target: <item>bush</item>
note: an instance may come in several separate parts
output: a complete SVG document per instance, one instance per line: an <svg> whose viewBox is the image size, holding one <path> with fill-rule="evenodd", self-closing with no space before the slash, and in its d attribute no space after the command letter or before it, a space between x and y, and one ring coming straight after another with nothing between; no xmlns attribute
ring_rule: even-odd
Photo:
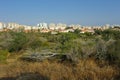
<svg viewBox="0 0 120 80"><path fill-rule="evenodd" d="M9 52L5 50L0 50L0 62L5 62L9 54Z"/></svg>
<svg viewBox="0 0 120 80"><path fill-rule="evenodd" d="M88 59L91 55L95 53L96 50L95 45L95 41L89 40L85 41L81 39L77 39L72 42L71 43L70 47L69 45L70 48L69 53L71 60L76 62L77 61L80 59Z"/></svg>
<svg viewBox="0 0 120 80"><path fill-rule="evenodd" d="M96 51L95 58L99 60L106 60L107 52L107 46L105 41L101 39L98 39L96 42Z"/></svg>
<svg viewBox="0 0 120 80"><path fill-rule="evenodd" d="M108 53L107 59L111 64L114 63L120 64L120 40L116 40L116 42L115 40L113 44L112 42L112 44L108 46L107 55Z"/></svg>
<svg viewBox="0 0 120 80"><path fill-rule="evenodd" d="M24 47L28 40L25 34L26 33L12 33L12 37L13 36L11 43L10 41L9 50L11 52L18 52L23 49L25 49L25 47Z"/></svg>

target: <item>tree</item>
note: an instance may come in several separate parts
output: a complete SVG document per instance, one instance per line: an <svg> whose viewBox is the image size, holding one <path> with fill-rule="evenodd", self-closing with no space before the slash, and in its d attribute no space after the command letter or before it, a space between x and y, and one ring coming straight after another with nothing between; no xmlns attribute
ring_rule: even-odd
<svg viewBox="0 0 120 80"><path fill-rule="evenodd" d="M18 33L13 32L12 34L13 38L12 36L12 41L10 41L9 50L11 52L20 52L18 51L22 50L26 48L24 47L28 40L25 34L25 33L22 32Z"/></svg>
<svg viewBox="0 0 120 80"><path fill-rule="evenodd" d="M120 61L120 40L115 40L110 42L109 40L109 45L106 47L108 48L107 52L108 56L107 54L107 60L111 63L118 63L119 65Z"/></svg>
<svg viewBox="0 0 120 80"><path fill-rule="evenodd" d="M74 32L76 34L80 34L81 30L77 29L75 29Z"/></svg>
<svg viewBox="0 0 120 80"><path fill-rule="evenodd" d="M101 60L105 60L106 59L107 49L106 42L104 40L100 39L99 38L96 42L96 51L95 58Z"/></svg>

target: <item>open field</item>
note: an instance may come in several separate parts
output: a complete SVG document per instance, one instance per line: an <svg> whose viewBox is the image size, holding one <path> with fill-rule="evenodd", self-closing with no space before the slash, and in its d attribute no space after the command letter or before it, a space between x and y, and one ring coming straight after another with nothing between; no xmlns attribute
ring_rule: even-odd
<svg viewBox="0 0 120 80"><path fill-rule="evenodd" d="M4 77L13 79L14 80L44 80L87 80L85 79L90 80L117 80L118 76L119 76L119 72L115 67L107 65L103 65L101 68L100 66L96 64L94 60L90 60L82 61L80 60L78 64L74 65L65 63L52 62L52 63L48 61L40 62L41 63L36 62L34 63L18 62L12 63L8 65L8 64L0 66L2 75L0 74L2 78Z"/></svg>
<svg viewBox="0 0 120 80"><path fill-rule="evenodd" d="M20 32L1 32L0 35L0 80L120 80L120 32L115 30L110 29L108 30L103 31L99 30L96 30L94 34L88 33L81 34L80 32L58 33L59 34L43 33L36 33L32 32L28 33Z"/></svg>

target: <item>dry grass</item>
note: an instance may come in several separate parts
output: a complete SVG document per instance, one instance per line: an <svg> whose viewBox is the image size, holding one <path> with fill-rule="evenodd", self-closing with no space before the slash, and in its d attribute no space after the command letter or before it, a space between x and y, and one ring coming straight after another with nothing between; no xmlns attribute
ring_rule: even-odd
<svg viewBox="0 0 120 80"><path fill-rule="evenodd" d="M110 66L105 66L101 68L92 60L88 60L86 61L79 61L79 63L78 64L74 66L70 65L63 65L65 64L55 62L53 63L46 61L39 63L29 63L21 62L17 62L13 64L10 64L7 68L6 73L6 77L14 77L19 76L23 73L36 73L41 75L47 78L43 79L46 80L113 80L114 77L118 75L117 70L114 68Z"/></svg>

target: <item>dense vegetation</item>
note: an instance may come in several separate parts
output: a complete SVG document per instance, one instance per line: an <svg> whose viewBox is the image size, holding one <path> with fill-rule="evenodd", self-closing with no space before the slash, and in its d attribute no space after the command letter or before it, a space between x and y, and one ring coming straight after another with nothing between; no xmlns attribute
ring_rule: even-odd
<svg viewBox="0 0 120 80"><path fill-rule="evenodd" d="M75 32L63 33L54 34L48 33L39 33L31 32L27 33L21 32L10 32L12 31L6 32L1 32L0 35L0 61L1 63L5 61L6 61L6 59L14 55L22 55L27 52L32 52L37 53L35 52L40 52L43 50L50 51L56 53L64 54L69 55L70 60L68 64L68 62L62 63L64 64L55 62L55 64L54 64L47 63L46 68L53 67L51 66L52 64L54 68L58 63L58 69L64 68L67 69L69 69L67 73L66 71L66 74L70 73L69 77L68 79L68 75L64 77L63 75L64 73L64 69L62 73L55 76L57 77L61 74L61 78L54 78L48 74L50 74L56 71L51 71L47 73L43 74L38 72L40 74L47 76L48 79L43 79L46 80L90 80L100 80L105 79L114 80L119 77L120 73L119 71L120 67L120 31L110 29L102 31L103 30L95 30L95 32L94 34L90 33L86 33L82 34L79 30L75 30ZM78 65L82 67L81 69L88 65L89 67L96 65L94 66L100 70L104 69L108 70L104 67L108 67L112 70L113 68L113 72L112 73L111 71L111 76L107 77L106 76L110 74L107 74L107 72L105 77L104 73L105 75L105 72L101 72L101 76L98 77L99 74L100 76L99 72L95 72L96 74L97 75L94 74L94 78L90 76L92 76L93 74L87 70L84 71L88 71L83 74L78 75L78 71L82 72L78 69ZM70 75L73 75L73 72L69 72L69 70L73 70L74 67L76 71L75 72L76 75L72 76ZM88 61L92 61L94 65L90 65L88 63ZM37 65L36 67L45 65L43 62L41 65ZM29 71L33 73L34 71L35 70L31 71ZM67 65L72 65L68 67ZM57 71L58 71L56 67L55 69ZM90 70L91 71L93 69L90 69ZM92 67L94 69L96 68ZM16 76L18 76L17 73ZM87 75L84 74L89 74ZM109 69L108 72L109 73Z"/></svg>

